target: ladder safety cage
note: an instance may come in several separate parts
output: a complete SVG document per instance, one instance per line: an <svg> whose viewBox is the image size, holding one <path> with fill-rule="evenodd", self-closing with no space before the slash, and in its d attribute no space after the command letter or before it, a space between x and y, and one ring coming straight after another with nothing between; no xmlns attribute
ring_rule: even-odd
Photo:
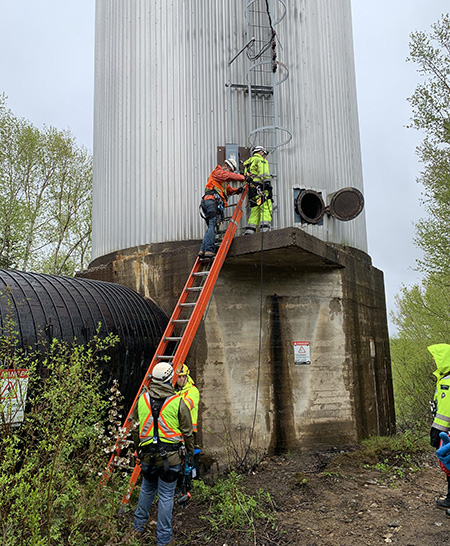
<svg viewBox="0 0 450 546"><path fill-rule="evenodd" d="M229 206L235 210L228 220L228 227L224 233L214 260L208 260L197 258L161 339L121 430L109 462L102 476L101 485L105 485L109 479L113 470L118 464L119 458L124 445L128 443L126 439L130 431L134 426L132 415L140 396L149 387L153 367L160 362L169 362L173 367L174 371L173 384L175 385L178 375L178 371L184 363L212 294L221 269L230 247L243 213L243 205L248 189L246 184L237 204ZM136 463L131 477L128 491L122 498L122 504L127 504L140 472L140 465Z"/></svg>
<svg viewBox="0 0 450 546"><path fill-rule="evenodd" d="M272 180L276 182L278 177L278 148L288 143L292 137L291 131L279 125L278 98L278 86L286 81L289 76L288 68L277 60L277 34L275 28L285 17L287 10L285 0L248 0L246 6L247 38L253 38L247 50L248 65L246 78L248 89L248 141L251 147L261 144L271 152L267 158ZM277 183L273 187L274 202L277 203ZM273 226L277 228L276 207L274 207Z"/></svg>

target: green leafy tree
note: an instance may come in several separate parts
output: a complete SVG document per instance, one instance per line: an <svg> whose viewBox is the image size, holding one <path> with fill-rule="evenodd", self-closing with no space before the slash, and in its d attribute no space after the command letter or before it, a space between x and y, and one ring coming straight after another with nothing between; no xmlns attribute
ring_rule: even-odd
<svg viewBox="0 0 450 546"><path fill-rule="evenodd" d="M442 275L433 275L426 278L421 285L416 285L408 289L404 288L401 295L397 297L398 310L394 318L399 330L398 336L391 340L391 355L392 359L394 392L396 407L396 413L400 428L425 428L430 425L431 421L429 402L433 397L435 386L435 380L433 373L436 368L430 353L426 348L430 345L450 341L450 279Z"/></svg>
<svg viewBox="0 0 450 546"><path fill-rule="evenodd" d="M91 231L92 164L92 157L84 147L79 147L69 131L61 131L49 126L40 131L28 121L17 117L7 108L5 96L0 96L0 190L3 198L0 204L0 266L58 274L73 274L75 270L85 268L90 257Z"/></svg>
<svg viewBox="0 0 450 546"><path fill-rule="evenodd" d="M424 204L429 216L416 224L416 244L424 251L424 258L418 265L426 273L441 272L447 274L450 270L450 97L450 18L448 14L442 16L438 22L432 25L430 34L419 30L411 35L409 59L417 64L419 73L425 78L409 100L413 110L412 127L423 132L426 136L417 150L419 157L425 166L419 180L424 186Z"/></svg>
<svg viewBox="0 0 450 546"><path fill-rule="evenodd" d="M432 375L435 366L426 346L436 343L450 342L450 91L450 17L447 13L431 26L431 32L418 31L411 34L409 60L417 64L419 73L425 78L409 99L413 113L411 127L424 133L424 140L416 150L424 167L418 181L424 186L423 202L427 216L416 223L415 243L423 252L423 258L418 264L419 270L423 272L424 278L420 284L403 289L397 300L397 310L393 319L398 328L398 335L391 341L394 384L397 416L406 425L430 424L431 418L428 408L428 402L433 396L435 381Z"/></svg>

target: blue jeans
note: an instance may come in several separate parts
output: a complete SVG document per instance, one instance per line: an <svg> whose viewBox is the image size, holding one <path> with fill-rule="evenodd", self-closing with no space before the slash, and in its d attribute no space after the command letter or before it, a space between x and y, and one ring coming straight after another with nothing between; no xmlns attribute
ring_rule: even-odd
<svg viewBox="0 0 450 546"><path fill-rule="evenodd" d="M144 475L134 519L133 529L142 532L149 517L149 511L157 491L159 500L158 506L157 525L157 546L164 546L170 542L172 535L172 517L175 489L177 484L176 480L170 483L163 481L156 472L151 480L147 479ZM182 465L170 466L171 471L180 471ZM145 473L148 469L148 465L142 462L142 472Z"/></svg>
<svg viewBox="0 0 450 546"><path fill-rule="evenodd" d="M204 252L211 252L215 253L215 243L216 233L215 231L216 223L221 222L222 216L218 210L214 199L209 199L202 202L202 209L204 214L207 218L206 222L208 227L204 237L202 243L200 250Z"/></svg>

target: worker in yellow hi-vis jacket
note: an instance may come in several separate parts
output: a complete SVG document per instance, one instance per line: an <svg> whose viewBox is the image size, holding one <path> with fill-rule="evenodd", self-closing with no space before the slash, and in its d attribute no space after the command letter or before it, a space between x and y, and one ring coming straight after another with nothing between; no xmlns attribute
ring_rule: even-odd
<svg viewBox="0 0 450 546"><path fill-rule="evenodd" d="M450 430L450 345L442 343L429 346L428 349L432 355L437 367L434 373L437 382L433 405L434 409L434 418L430 432L430 444L437 449L441 446L440 432L444 432L448 433ZM450 471L440 462L441 468L447 475L448 490L446 498L438 499L436 504L438 508L450 510Z"/></svg>
<svg viewBox="0 0 450 546"><path fill-rule="evenodd" d="M189 373L189 369L187 365L183 364L179 373L175 387L175 391L182 396L191 413L193 432L196 433L197 431L198 411L199 401L200 396L198 388L195 385Z"/></svg>
<svg viewBox="0 0 450 546"><path fill-rule="evenodd" d="M251 209L244 235L254 234L259 226L261 232L269 231L271 226L273 202L271 179L268 162L266 158L268 151L264 146L256 146L253 150L252 156L244 162L244 172L249 189L248 192L248 201Z"/></svg>

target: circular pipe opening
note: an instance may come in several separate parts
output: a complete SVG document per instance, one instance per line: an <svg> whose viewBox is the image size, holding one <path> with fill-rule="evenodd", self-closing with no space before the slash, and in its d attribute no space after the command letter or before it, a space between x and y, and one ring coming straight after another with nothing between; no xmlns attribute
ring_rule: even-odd
<svg viewBox="0 0 450 546"><path fill-rule="evenodd" d="M296 211L306 223L317 224L323 218L325 211L325 204L320 194L313 190L302 190L296 199Z"/></svg>

